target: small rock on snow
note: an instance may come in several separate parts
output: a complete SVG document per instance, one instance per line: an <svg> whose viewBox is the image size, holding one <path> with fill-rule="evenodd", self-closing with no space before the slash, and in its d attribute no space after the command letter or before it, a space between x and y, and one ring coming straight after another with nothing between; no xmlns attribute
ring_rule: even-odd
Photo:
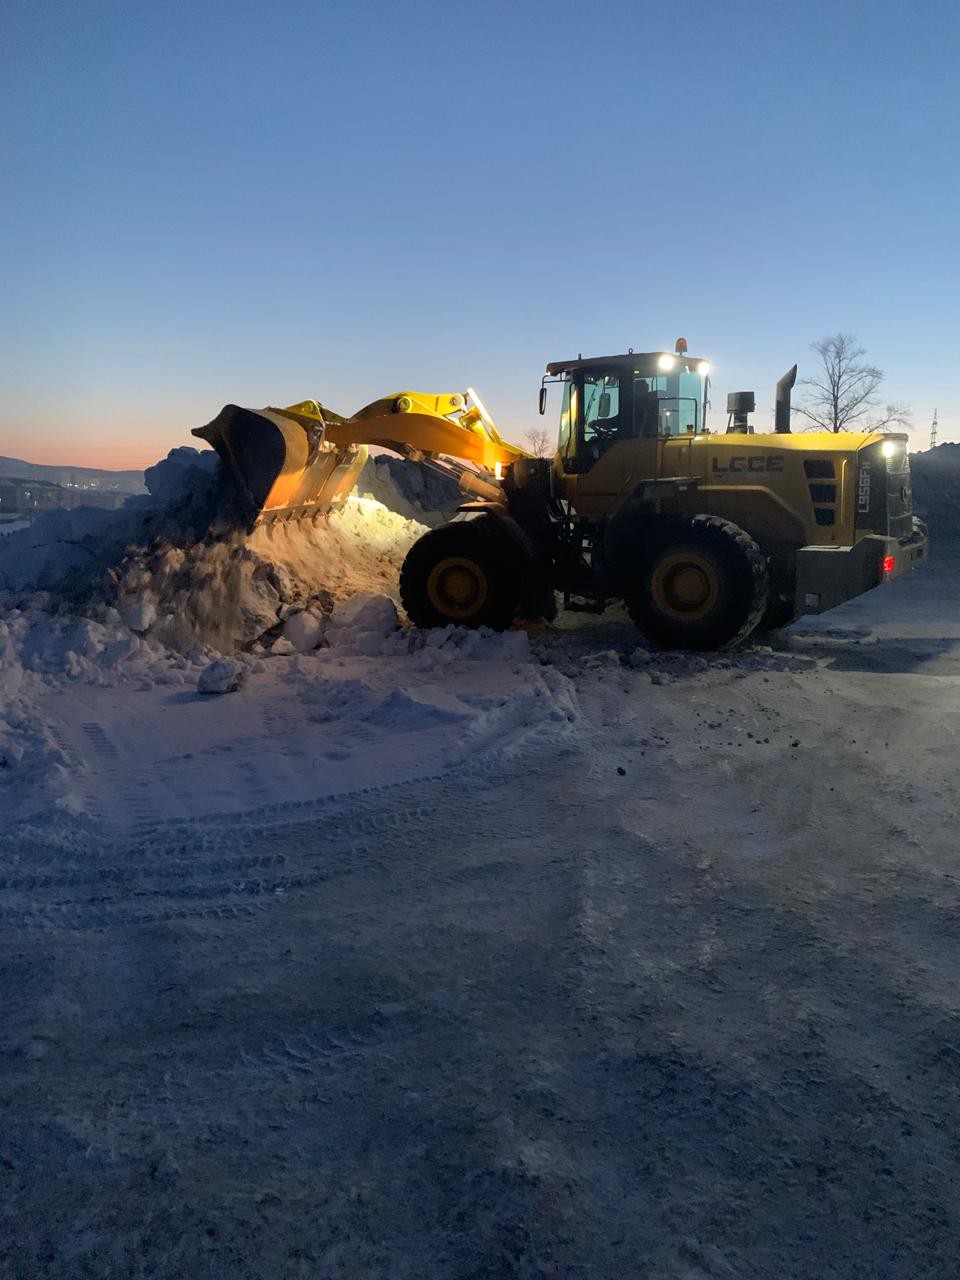
<svg viewBox="0 0 960 1280"><path fill-rule="evenodd" d="M243 664L233 657L223 657L209 664L200 674L197 686L198 692L204 694L222 694L237 690L243 682L246 673Z"/></svg>

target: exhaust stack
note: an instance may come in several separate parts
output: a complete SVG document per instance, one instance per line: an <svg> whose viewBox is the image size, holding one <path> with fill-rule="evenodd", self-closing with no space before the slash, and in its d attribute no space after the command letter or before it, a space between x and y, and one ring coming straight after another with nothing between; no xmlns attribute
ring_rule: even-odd
<svg viewBox="0 0 960 1280"><path fill-rule="evenodd" d="M797 374L797 364L781 377L776 386L775 419L775 433L791 433L790 419L791 415L791 391L796 382Z"/></svg>

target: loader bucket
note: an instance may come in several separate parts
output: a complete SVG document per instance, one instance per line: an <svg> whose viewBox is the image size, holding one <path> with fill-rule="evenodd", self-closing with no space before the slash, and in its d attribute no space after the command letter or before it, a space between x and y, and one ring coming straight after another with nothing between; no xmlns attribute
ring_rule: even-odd
<svg viewBox="0 0 960 1280"><path fill-rule="evenodd" d="M344 502L353 488L367 457L366 447L350 445L341 447L325 441L321 415L316 423L301 414L295 416L273 409L254 411L228 404L212 422L191 432L213 446L236 480L248 509L251 527L271 519L308 517L326 512Z"/></svg>

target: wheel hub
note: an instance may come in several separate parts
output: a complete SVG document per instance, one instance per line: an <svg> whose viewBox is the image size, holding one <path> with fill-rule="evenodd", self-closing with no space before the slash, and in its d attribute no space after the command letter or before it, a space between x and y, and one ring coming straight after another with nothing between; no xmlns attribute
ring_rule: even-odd
<svg viewBox="0 0 960 1280"><path fill-rule="evenodd" d="M719 582L713 566L709 561L695 553L688 551L667 556L656 567L651 584L654 601L660 610L675 620L688 622L700 620L714 607L719 595Z"/></svg>
<svg viewBox="0 0 960 1280"><path fill-rule="evenodd" d="M427 592L431 603L439 612L453 620L467 619L473 616L483 607L488 595L488 584L486 575L480 565L467 557L449 557L439 562L432 570L427 581Z"/></svg>

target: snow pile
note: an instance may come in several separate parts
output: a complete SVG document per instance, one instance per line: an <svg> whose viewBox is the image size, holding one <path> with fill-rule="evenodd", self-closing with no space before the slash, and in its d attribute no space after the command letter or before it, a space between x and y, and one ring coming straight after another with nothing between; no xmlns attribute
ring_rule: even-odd
<svg viewBox="0 0 960 1280"><path fill-rule="evenodd" d="M358 481L357 490L359 494L370 496L390 510L408 519L432 527L445 523L453 517L464 496L456 482L450 477L426 465L384 454L368 457Z"/></svg>
<svg viewBox="0 0 960 1280"><path fill-rule="evenodd" d="M37 519L26 529L10 534L0 542L0 592L14 594L38 590L56 590L64 597L77 598L89 594L91 588L100 583L109 566L119 560L130 542L145 535L144 514L125 507L118 510L83 508L50 511Z"/></svg>
<svg viewBox="0 0 960 1280"><path fill-rule="evenodd" d="M340 601L358 592L382 593L396 589L403 557L425 527L369 497L352 496L340 510L309 522L272 522L247 533L239 512L236 495L213 452L181 447L145 473L149 494L131 498L120 511L85 509L52 512L0 543L0 596L8 606L25 604L37 590L49 593L48 607L96 617L105 607L116 609L130 631L182 652L205 644L226 653L249 647L259 639L284 641L290 652L315 647L325 630L324 616ZM290 618L301 611L306 615L298 625Z"/></svg>
<svg viewBox="0 0 960 1280"><path fill-rule="evenodd" d="M914 511L928 523L935 536L950 537L960 534L960 444L946 443L929 450L911 455L910 461Z"/></svg>
<svg viewBox="0 0 960 1280"><path fill-rule="evenodd" d="M52 729L39 714L35 700L43 688L42 678L25 667L18 643L18 626L0 618L0 811L9 817L15 806L25 805L35 810L45 808L64 809L65 782L69 773L69 762Z"/></svg>
<svg viewBox="0 0 960 1280"><path fill-rule="evenodd" d="M144 546L161 539L171 543L191 542L205 535L210 528L222 529L237 521L233 488L223 482L216 454L186 447L172 450L165 460L148 469L145 476L149 493L130 497L122 508L114 510L82 507L48 512L36 519L28 528L5 538L0 546L0 593L19 595L37 590L56 591L60 602L82 604L91 599L106 599L106 582L132 546Z"/></svg>
<svg viewBox="0 0 960 1280"><path fill-rule="evenodd" d="M455 482L421 465L385 456L368 460L356 492L338 511L311 521L267 522L248 532L235 489L214 452L183 447L144 472L148 493L130 498L121 510L84 509L50 512L0 544L0 607L31 608L40 602L49 612L72 615L62 626L74 628L54 666L63 658L65 674L91 674L83 664L111 667L121 651L125 662L161 647L184 654L205 647L226 655L252 649L278 656L306 653L326 644L360 655L378 656L424 650L424 638L399 630L394 600L404 555L426 528L449 517L461 496ZM441 664L466 646L502 643L485 639L465 639L465 633L453 639L446 635L423 660Z"/></svg>
<svg viewBox="0 0 960 1280"><path fill-rule="evenodd" d="M90 685L109 686L123 683L147 688L157 684L178 684L189 678L190 669L205 657L205 651L199 649L186 656L172 653L154 640L135 634L115 609L104 609L99 620L66 614L52 615L38 606L22 610L11 610L0 617L0 629L4 638L0 671L0 695L9 696L12 685L18 681L17 672L38 678L42 686L56 686L65 682L79 681Z"/></svg>
<svg viewBox="0 0 960 1280"><path fill-rule="evenodd" d="M148 633L164 644L181 651L206 643L223 652L247 648L259 640L290 644L288 651L311 649L323 636L327 616L336 603L359 593L383 594L396 589L403 557L425 528L395 514L370 499L351 497L342 509L313 521L264 523L248 535L241 532L184 545L159 544L130 551L119 568L115 590L120 610L145 610L144 616L155 616ZM292 620L300 613L307 615L298 622Z"/></svg>

